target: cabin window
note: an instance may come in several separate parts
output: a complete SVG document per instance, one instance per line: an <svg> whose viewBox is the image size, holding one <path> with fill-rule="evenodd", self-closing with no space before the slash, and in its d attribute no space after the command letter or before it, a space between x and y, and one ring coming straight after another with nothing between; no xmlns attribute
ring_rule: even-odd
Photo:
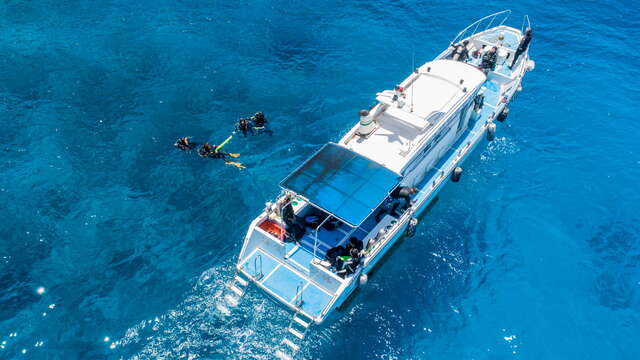
<svg viewBox="0 0 640 360"><path fill-rule="evenodd" d="M467 121L467 114L469 113L471 106L471 104L469 104L465 109L460 112L459 121L458 126L457 133L460 133L466 125Z"/></svg>

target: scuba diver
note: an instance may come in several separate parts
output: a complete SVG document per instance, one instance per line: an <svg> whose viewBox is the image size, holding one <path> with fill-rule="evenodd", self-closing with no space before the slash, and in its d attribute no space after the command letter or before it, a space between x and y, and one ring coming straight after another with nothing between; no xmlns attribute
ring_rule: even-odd
<svg viewBox="0 0 640 360"><path fill-rule="evenodd" d="M189 137L183 137L178 139L174 145L174 146L183 151L186 151L194 148L198 145L195 143L191 142Z"/></svg>
<svg viewBox="0 0 640 360"><path fill-rule="evenodd" d="M241 163L228 161L228 158L231 157L236 158L240 156L240 154L234 153L226 153L219 150L231 139L231 135L226 141L219 145L212 145L207 142L206 141L198 151L198 153L201 157L205 157L219 159L223 159L227 165L232 165L242 169L246 168Z"/></svg>
<svg viewBox="0 0 640 360"><path fill-rule="evenodd" d="M267 133L272 136L272 131L268 129L266 129L267 120L262 112L256 112L251 118L252 126L253 130L256 130L259 134L262 133Z"/></svg>
<svg viewBox="0 0 640 360"><path fill-rule="evenodd" d="M202 157L208 157L211 152L213 151L213 147L207 142L205 142L198 151L198 154Z"/></svg>
<svg viewBox="0 0 640 360"><path fill-rule="evenodd" d="M351 248L350 250L346 250L347 254L342 256L337 257L335 266L336 270L336 274L343 278L347 275L352 274L356 272L358 266L361 264L362 260L361 252L355 248Z"/></svg>
<svg viewBox="0 0 640 360"><path fill-rule="evenodd" d="M264 128L266 125L267 121L263 113L262 112L258 112L254 114L251 119L252 119L254 127L259 128Z"/></svg>
<svg viewBox="0 0 640 360"><path fill-rule="evenodd" d="M419 189L415 187L400 186L395 189L385 201L385 203L380 210L375 216L375 221L380 222L383 216L388 213L393 216L398 216L396 212L398 208L402 205L402 210L408 209L412 204L411 196L418 193Z"/></svg>
<svg viewBox="0 0 640 360"><path fill-rule="evenodd" d="M532 38L532 30L531 28L527 28L524 33L524 35L518 46L518 47L514 55L514 58L510 67L510 70L514 66L519 56L526 51Z"/></svg>
<svg viewBox="0 0 640 360"><path fill-rule="evenodd" d="M495 45L484 53L482 57L481 66L480 66L485 72L486 73L490 70L494 70L497 60L497 48Z"/></svg>
<svg viewBox="0 0 640 360"><path fill-rule="evenodd" d="M412 204L411 195L417 194L419 191L419 189L415 187L410 187L400 186L393 191L390 196L395 200L390 212L394 215L399 206L400 208L400 202L403 201L402 209L405 210L409 208Z"/></svg>
<svg viewBox="0 0 640 360"><path fill-rule="evenodd" d="M452 60L457 61L463 62L469 57L469 53L467 47L469 41L465 39L462 43L454 46L454 50L452 54Z"/></svg>
<svg viewBox="0 0 640 360"><path fill-rule="evenodd" d="M249 132L253 135L254 134L253 129L251 125L249 120L245 118L240 118L239 122L236 125L236 131L238 131L242 132L243 136L247 137L247 132Z"/></svg>
<svg viewBox="0 0 640 360"><path fill-rule="evenodd" d="M353 236L349 238L349 242L346 247L346 249L349 253L351 250L351 249L355 249L359 251L362 251L364 247L363 241L358 239L357 237L353 237Z"/></svg>
<svg viewBox="0 0 640 360"><path fill-rule="evenodd" d="M341 262L342 261L341 257L346 256L347 256L349 252L343 247L343 246L339 245L337 246L332 248L328 250L327 251L325 255L325 259L329 262L331 266L335 266ZM341 268L343 266L340 266L340 270Z"/></svg>

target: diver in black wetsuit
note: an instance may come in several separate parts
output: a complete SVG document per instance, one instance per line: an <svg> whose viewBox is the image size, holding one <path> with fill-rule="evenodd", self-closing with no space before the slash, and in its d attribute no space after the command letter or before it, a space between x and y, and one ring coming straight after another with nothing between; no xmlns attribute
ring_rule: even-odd
<svg viewBox="0 0 640 360"><path fill-rule="evenodd" d="M217 159L223 159L227 165L232 165L242 169L246 168L241 163L229 161L229 157L237 158L241 154L229 153L220 151L218 145L212 145L207 142L206 141L198 151L198 154L202 157L212 158Z"/></svg>
<svg viewBox="0 0 640 360"><path fill-rule="evenodd" d="M469 57L469 53L467 47L467 46L469 42L468 40L464 40L462 44L455 45L454 48L452 55L452 60L457 61L463 62Z"/></svg>
<svg viewBox="0 0 640 360"><path fill-rule="evenodd" d="M532 30L531 28L527 28L524 33L524 35L514 55L514 58L510 67L511 69L515 64L520 55L526 51L532 38Z"/></svg>
<svg viewBox="0 0 640 360"><path fill-rule="evenodd" d="M263 113L261 112L257 112L252 118L252 119L254 126L255 127L259 128L267 126L266 125L267 121Z"/></svg>
<svg viewBox="0 0 640 360"><path fill-rule="evenodd" d="M267 122L268 122L265 116L262 112L256 112L251 118L251 119L253 130L255 130L259 133L267 133L271 136L273 132L269 129L266 128Z"/></svg>
<svg viewBox="0 0 640 360"><path fill-rule="evenodd" d="M208 142L205 142L202 146L198 151L198 154L202 157L209 157L210 154L213 153L214 149Z"/></svg>
<svg viewBox="0 0 640 360"><path fill-rule="evenodd" d="M496 65L497 59L497 47L495 46L490 49L484 53L482 57L481 68L485 70L486 73L490 70L494 70Z"/></svg>
<svg viewBox="0 0 640 360"><path fill-rule="evenodd" d="M178 139L174 145L174 146L183 151L186 151L192 149L196 147L196 143L191 142L189 137L183 137Z"/></svg>
<svg viewBox="0 0 640 360"><path fill-rule="evenodd" d="M404 211L412 205L411 196L419 192L419 190L415 187L399 186L391 193L388 199L387 203L375 216L375 221L380 222L383 216L387 213L393 216L397 216L396 211L400 206L403 201L402 208Z"/></svg>
<svg viewBox="0 0 640 360"><path fill-rule="evenodd" d="M332 248L328 250L327 251L325 255L325 260L329 261L329 263L333 266L339 267L336 265L340 265L338 270L340 270L342 266L342 260L340 257L348 255L349 252L348 252L343 246L339 245L337 246Z"/></svg>
<svg viewBox="0 0 640 360"><path fill-rule="evenodd" d="M363 243L363 241L358 239L357 237L350 237L349 239L349 243L347 244L346 249L350 253L352 249L356 249L358 251L362 251L364 246Z"/></svg>
<svg viewBox="0 0 640 360"><path fill-rule="evenodd" d="M243 136L247 137L247 132L250 132L253 136L253 128L251 125L249 120L245 118L240 118L239 122L236 125L236 131L238 131L242 132Z"/></svg>
<svg viewBox="0 0 640 360"><path fill-rule="evenodd" d="M228 156L231 154L224 152L218 150L218 145L210 145L207 141L199 150L199 155L203 157L224 159L226 161Z"/></svg>

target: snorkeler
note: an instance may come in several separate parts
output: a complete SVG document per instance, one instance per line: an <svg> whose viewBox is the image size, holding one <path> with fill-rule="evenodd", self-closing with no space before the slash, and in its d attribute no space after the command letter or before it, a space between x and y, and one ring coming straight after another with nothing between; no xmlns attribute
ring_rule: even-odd
<svg viewBox="0 0 640 360"><path fill-rule="evenodd" d="M196 147L196 143L191 142L189 137L183 137L178 139L174 145L174 146L183 151L186 151L192 149Z"/></svg>

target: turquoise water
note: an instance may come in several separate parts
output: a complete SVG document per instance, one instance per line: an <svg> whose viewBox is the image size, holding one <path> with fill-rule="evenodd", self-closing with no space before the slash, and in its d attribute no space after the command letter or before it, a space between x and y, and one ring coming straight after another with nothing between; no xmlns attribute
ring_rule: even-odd
<svg viewBox="0 0 640 360"><path fill-rule="evenodd" d="M510 118L498 127L497 140L468 158L461 182L447 186L431 211L422 219L416 236L401 243L338 321L310 332L300 356L306 359L628 359L640 357L640 194L640 133L637 116L640 58L633 45L640 26L640 13L635 2L461 2L275 2L117 1L42 1L0 3L0 359L174 359L271 358L289 320L288 313L253 288L235 310L222 307L220 296L231 277L247 224L278 191L277 183L324 142L337 140L356 120L357 110L373 103L375 92L390 88L410 72L414 50L417 64L435 57L467 23L494 11L512 7L516 26L522 14L529 13L535 29L530 53L538 67L524 79L524 90L512 104ZM220 142L228 135L236 118L261 110L267 113L275 135L234 139L227 147L248 167L245 171L177 151L171 146L179 135Z"/></svg>

